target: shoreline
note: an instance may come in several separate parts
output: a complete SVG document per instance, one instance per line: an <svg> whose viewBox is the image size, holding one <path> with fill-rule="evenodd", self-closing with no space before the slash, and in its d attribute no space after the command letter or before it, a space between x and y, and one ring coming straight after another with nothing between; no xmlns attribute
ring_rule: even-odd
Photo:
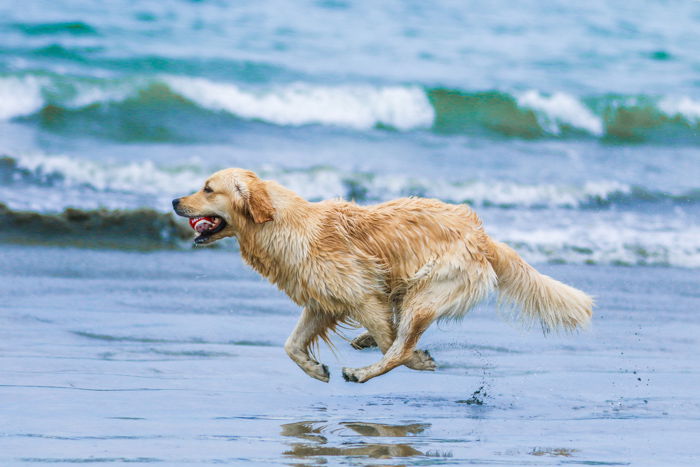
<svg viewBox="0 0 700 467"><path fill-rule="evenodd" d="M672 268L557 265L536 265L540 271L597 296L592 329L584 333L546 337L500 320L491 302L476 308L461 323L433 325L420 342L438 361L439 371L427 374L402 368L361 386L342 382L340 367L365 365L379 358L377 351L355 351L335 336L337 357L323 345L320 358L332 368L328 385L309 379L285 356L282 345L298 316L298 309L282 294L242 264L237 252L220 250L135 252L13 246L4 248L5 265L0 290L11 299L1 304L2 379L0 416L6 421L0 443L2 463L92 462L99 465L117 462L190 464L262 462L271 465L324 461L428 465L451 463L548 465L561 462L662 465L692 465L696 458L693 442L700 430L700 401L692 389L700 383L700 368L695 355L700 327L693 314L700 304L700 271Z"/></svg>

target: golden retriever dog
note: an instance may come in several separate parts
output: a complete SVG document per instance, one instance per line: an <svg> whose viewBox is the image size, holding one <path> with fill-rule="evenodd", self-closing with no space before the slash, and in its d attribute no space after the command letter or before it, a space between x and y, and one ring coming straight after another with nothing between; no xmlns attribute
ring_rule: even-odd
<svg viewBox="0 0 700 467"><path fill-rule="evenodd" d="M290 358L309 376L325 382L329 380L329 367L318 362L310 351L319 338L329 343L329 333L341 323L363 326L367 331L351 343L356 349L377 345L384 355L377 363L361 368L343 368L345 381L362 383L402 365L417 370L435 370L436 364L427 352L415 349L423 332L437 319L459 318L493 291L499 292L499 301L515 307L520 318L528 322L538 321L545 331L557 328L569 330L585 326L592 316L592 298L580 291L539 273L508 246L488 237L476 213L469 206L448 204L434 199L405 198L365 207L343 200L309 202L276 182L261 179L252 171L233 168L217 172L208 178L200 192L173 200L174 212L183 217L213 217L215 222L193 240L200 246L227 237L236 236L244 261L283 291L303 309L299 321L284 347Z"/></svg>

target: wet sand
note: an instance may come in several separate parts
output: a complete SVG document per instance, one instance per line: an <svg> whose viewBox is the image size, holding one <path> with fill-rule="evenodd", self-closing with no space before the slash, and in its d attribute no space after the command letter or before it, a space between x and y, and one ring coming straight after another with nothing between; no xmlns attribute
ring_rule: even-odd
<svg viewBox="0 0 700 467"><path fill-rule="evenodd" d="M547 265L538 269L596 295L598 305L591 330L582 334L544 337L537 330L525 331L498 318L492 303L481 306L460 323L434 325L420 342L440 364L437 373L424 373L402 368L362 385L343 382L340 367L364 365L380 358L377 350L356 351L336 337L336 356L323 346L320 359L332 368L329 385L308 378L286 356L281 347L299 312L287 298L243 265L236 252L220 250L131 252L4 246L0 260L0 465L60 463L200 465L210 463L277 465L545 465L568 464L607 465L697 465L700 430L700 317L700 270L663 268Z"/></svg>

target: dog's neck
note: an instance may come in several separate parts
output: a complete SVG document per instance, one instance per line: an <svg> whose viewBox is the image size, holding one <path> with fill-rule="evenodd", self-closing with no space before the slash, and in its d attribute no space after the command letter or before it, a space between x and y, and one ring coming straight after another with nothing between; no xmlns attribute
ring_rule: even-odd
<svg viewBox="0 0 700 467"><path fill-rule="evenodd" d="M321 212L316 203L310 203L289 190L275 183L269 183L268 189L275 211L272 221L261 224L251 224L240 230L238 237L241 254L244 260L258 272L287 293L295 301L302 306L308 299L303 296L303 289L300 285L305 279L310 248L320 224Z"/></svg>

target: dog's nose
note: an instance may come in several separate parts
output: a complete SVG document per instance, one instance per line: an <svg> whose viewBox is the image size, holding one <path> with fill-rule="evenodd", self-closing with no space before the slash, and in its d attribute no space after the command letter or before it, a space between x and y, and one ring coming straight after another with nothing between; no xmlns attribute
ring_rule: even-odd
<svg viewBox="0 0 700 467"><path fill-rule="evenodd" d="M180 198L177 198L172 200L172 204L174 209L178 209L177 208L180 202Z"/></svg>

